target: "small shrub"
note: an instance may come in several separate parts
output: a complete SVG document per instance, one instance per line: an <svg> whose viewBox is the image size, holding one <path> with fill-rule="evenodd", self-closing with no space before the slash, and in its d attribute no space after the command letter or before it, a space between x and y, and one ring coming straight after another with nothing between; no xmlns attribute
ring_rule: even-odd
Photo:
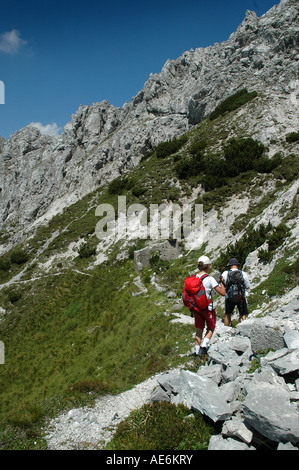
<svg viewBox="0 0 299 470"><path fill-rule="evenodd" d="M29 257L29 255L24 251L20 249L16 249L12 251L10 257L11 263L17 264L19 265L23 264L28 261Z"/></svg>
<svg viewBox="0 0 299 470"><path fill-rule="evenodd" d="M272 254L269 250L265 249L261 249L258 251L258 255L259 261L265 264L270 262L272 258Z"/></svg>
<svg viewBox="0 0 299 470"><path fill-rule="evenodd" d="M2 256L0 259L0 270L5 271L9 271L11 266L11 262L9 258L6 256Z"/></svg>
<svg viewBox="0 0 299 470"><path fill-rule="evenodd" d="M299 258L297 258L297 260L293 263L289 265L284 267L282 271L287 275L288 275L288 284L295 286L299 284Z"/></svg>
<svg viewBox="0 0 299 470"><path fill-rule="evenodd" d="M223 252L215 263L215 267L221 270L227 267L227 264L230 258L235 257L240 261L240 267L244 264L248 254L255 250L263 244L266 240L273 227L270 222L266 227L263 223L256 229L252 229L252 227L248 227L247 233L246 233L238 240L233 244L228 246L226 250Z"/></svg>
<svg viewBox="0 0 299 470"><path fill-rule="evenodd" d="M17 301L21 299L22 295L21 292L13 289L8 289L7 292L6 291L9 301L13 304L17 302Z"/></svg>
<svg viewBox="0 0 299 470"><path fill-rule="evenodd" d="M78 251L79 257L82 258L88 258L96 254L96 247L93 246L89 243L82 243L79 248Z"/></svg>
<svg viewBox="0 0 299 470"><path fill-rule="evenodd" d="M177 175L180 179L187 179L191 176L192 172L192 167L191 162L190 160L186 158L181 158L175 166L175 170Z"/></svg>
<svg viewBox="0 0 299 470"><path fill-rule="evenodd" d="M293 154L292 154L282 159L281 157L281 163L273 170L273 174L276 178L280 179L284 179L288 182L294 181L294 180L298 178L299 174L299 159L297 155ZM271 157L274 158L275 156Z"/></svg>
<svg viewBox="0 0 299 470"><path fill-rule="evenodd" d="M210 115L208 119L213 120L220 116L222 116L227 112L233 111L233 110L237 109L253 99L257 96L257 92L249 92L244 88L226 99L216 107L216 108Z"/></svg>
<svg viewBox="0 0 299 470"><path fill-rule="evenodd" d="M201 154L200 152L193 155L192 158L182 158L176 163L175 167L175 171L179 179L187 179L193 176L196 176L203 172L204 168L204 162L202 152Z"/></svg>
<svg viewBox="0 0 299 470"><path fill-rule="evenodd" d="M241 173L250 170L254 169L256 163L262 156L264 152L265 148L263 144L251 138L243 139L236 139L234 138L229 141L228 145L224 149L224 160L225 158L224 170L227 176L236 176Z"/></svg>
<svg viewBox="0 0 299 470"><path fill-rule="evenodd" d="M129 180L127 177L124 177L120 176L111 181L108 186L108 190L109 194L114 194L118 195L122 194L127 187Z"/></svg>
<svg viewBox="0 0 299 470"><path fill-rule="evenodd" d="M299 257L295 262L290 265L287 266L283 268L283 271L288 274L297 274L298 277L299 273Z"/></svg>
<svg viewBox="0 0 299 470"><path fill-rule="evenodd" d="M286 135L286 142L291 143L299 141L299 132L292 132Z"/></svg>
<svg viewBox="0 0 299 470"><path fill-rule="evenodd" d="M268 248L270 252L274 251L282 245L286 237L289 235L290 231L288 227L283 223L281 223L274 229L272 234L269 236L268 243Z"/></svg>
<svg viewBox="0 0 299 470"><path fill-rule="evenodd" d="M182 137L160 143L156 148L155 151L158 158L164 158L178 151L187 141L187 136L182 136Z"/></svg>
<svg viewBox="0 0 299 470"><path fill-rule="evenodd" d="M193 155L201 154L201 153L207 146L207 142L204 140L197 140L193 141L189 149L189 152Z"/></svg>
<svg viewBox="0 0 299 470"><path fill-rule="evenodd" d="M175 166L176 175L181 179L187 179L193 176L200 176L200 182L205 191L210 191L227 185L229 178L236 177L250 171L256 171L260 173L270 173L282 163L282 157L278 154L271 159L264 155L265 148L263 144L251 138L241 139L232 138L223 149L223 159L217 155L209 154L205 155L195 148L191 158L181 158Z"/></svg>
<svg viewBox="0 0 299 470"><path fill-rule="evenodd" d="M145 188L137 186L135 186L134 188L133 186L132 193L133 195L138 198L143 195L145 194L146 190Z"/></svg>

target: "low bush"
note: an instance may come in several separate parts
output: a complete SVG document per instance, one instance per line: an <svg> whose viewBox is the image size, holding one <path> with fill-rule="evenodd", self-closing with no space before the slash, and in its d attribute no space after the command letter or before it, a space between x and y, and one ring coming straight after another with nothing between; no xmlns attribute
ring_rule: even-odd
<svg viewBox="0 0 299 470"><path fill-rule="evenodd" d="M192 155L196 155L200 153L207 147L207 143L206 140L203 139L199 140L194 140L190 146L189 151L191 154Z"/></svg>
<svg viewBox="0 0 299 470"><path fill-rule="evenodd" d="M20 291L16 290L12 289L14 288L9 288L6 292L8 299L12 304L16 303L17 301L21 299L22 295Z"/></svg>
<svg viewBox="0 0 299 470"><path fill-rule="evenodd" d="M1 256L3 257L0 257L0 270L5 271L9 271L11 266L11 262L9 258L10 257L5 256Z"/></svg>
<svg viewBox="0 0 299 470"><path fill-rule="evenodd" d="M24 250L20 249L16 249L11 252L10 257L11 263L18 264L18 265L23 264L29 260L29 256Z"/></svg>
<svg viewBox="0 0 299 470"><path fill-rule="evenodd" d="M283 222L276 227L274 229L272 225L269 221L268 225L261 224L257 229L252 229L252 227L248 227L247 232L238 240L233 244L228 246L228 247L220 256L214 265L219 269L224 269L227 265L229 258L236 257L239 261L241 266L244 264L248 254L255 250L267 241L268 243L268 249L260 249L258 252L259 260L265 263L270 262L274 253L282 244L289 234L289 229Z"/></svg>
<svg viewBox="0 0 299 470"><path fill-rule="evenodd" d="M265 242L273 227L270 222L266 227L263 223L256 229L252 229L252 227L249 227L246 233L238 240L233 244L229 245L225 251L221 253L221 254L215 263L215 267L222 271L222 270L226 269L228 262L230 258L235 257L239 260L240 264L240 268L244 264L248 254L255 250Z"/></svg>
<svg viewBox="0 0 299 470"><path fill-rule="evenodd" d="M299 132L292 132L286 135L286 142L291 143L299 141Z"/></svg>
<svg viewBox="0 0 299 470"><path fill-rule="evenodd" d="M155 149L156 154L158 158L164 158L178 151L187 141L187 136L181 136L183 137L173 139L165 142L160 143Z"/></svg>
<svg viewBox="0 0 299 470"><path fill-rule="evenodd" d="M280 159L280 164L273 170L273 174L276 178L280 179L285 180L289 182L293 181L298 178L299 174L299 159L297 155L293 154L289 155L282 159L279 153L271 157L274 158Z"/></svg>
<svg viewBox="0 0 299 470"><path fill-rule="evenodd" d="M79 248L78 251L79 257L82 258L88 258L96 254L96 247L94 246L90 243L82 243Z"/></svg>
<svg viewBox="0 0 299 470"><path fill-rule="evenodd" d="M259 261L265 264L266 264L270 262L272 258L272 253L267 249L261 249L258 251L258 255Z"/></svg>
<svg viewBox="0 0 299 470"><path fill-rule="evenodd" d="M220 116L223 116L227 112L233 111L233 110L237 109L253 99L257 96L257 92L254 91L250 93L244 88L226 99L216 107L216 109L210 114L209 119L214 120Z"/></svg>
<svg viewBox="0 0 299 470"><path fill-rule="evenodd" d="M263 144L251 138L244 139L240 139L232 138L224 148L224 155L223 170L227 176L236 176L241 173L253 169L256 163L262 156L264 152L265 148Z"/></svg>
<svg viewBox="0 0 299 470"><path fill-rule="evenodd" d="M176 163L175 167L175 171L177 175L180 179L187 179L193 176L199 175L203 170L204 166L203 165L203 156L200 152L192 156L192 158L182 158Z"/></svg>
<svg viewBox="0 0 299 470"><path fill-rule="evenodd" d="M108 193L110 194L114 194L119 195L123 193L127 188L129 181L130 180L126 177L120 176L110 182L108 186Z"/></svg>
<svg viewBox="0 0 299 470"><path fill-rule="evenodd" d="M234 138L229 140L223 149L223 157L207 153L205 155L197 149L190 158L186 157L182 158L176 163L175 168L176 174L181 179L188 179L194 176L199 176L201 185L205 191L211 191L217 188L220 188L228 183L228 179L235 177L250 171L255 171L259 173L269 173L282 164L282 158L279 153L270 159L264 155L265 149L263 144L251 138L239 139Z"/></svg>
<svg viewBox="0 0 299 470"><path fill-rule="evenodd" d="M298 277L299 275L299 257L295 262L290 265L287 266L283 268L283 271L288 274L297 274Z"/></svg>

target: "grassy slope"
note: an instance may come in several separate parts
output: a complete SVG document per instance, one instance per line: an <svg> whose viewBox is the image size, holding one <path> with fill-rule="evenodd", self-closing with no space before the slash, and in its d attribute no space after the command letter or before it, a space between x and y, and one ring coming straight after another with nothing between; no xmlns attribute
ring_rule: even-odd
<svg viewBox="0 0 299 470"><path fill-rule="evenodd" d="M131 296L137 289L133 282L135 275L133 259L115 260L120 245L111 248L108 261L89 270L95 258L63 260L58 256L67 249L70 242L77 241L84 237L95 245L97 240L93 233L97 220L93 211L98 204L108 201L116 206L117 196L102 189L87 196L54 218L47 227L41 227L34 236L22 246L31 257L24 265L12 264L10 271L0 271L1 282L5 282L26 267L23 279L28 283L17 283L0 291L0 303L7 313L0 325L0 337L5 345L5 366L0 367L1 422L19 426L30 425L43 416L54 413L63 407L86 402L98 393L121 391L155 373L183 361L177 355L189 351L193 327L169 323L171 316L164 313L172 309L172 304L164 293L157 293L149 283L150 275L157 271L161 282L180 295L183 279L194 266L199 252L192 252L171 263L161 263L142 272L142 278L148 290L147 295ZM195 140L204 140L207 151L219 152L219 142L224 142L229 134L229 119L221 117L212 122L206 121L188 133L188 143L176 154L160 159L154 154L145 159L128 176L128 183L124 190L128 204L135 202L146 204L178 199L190 195L200 182L200 175L192 175L186 180L178 180L174 168L180 158L188 158L188 146ZM236 193L247 192L253 176L251 172L229 180L227 186L205 194L203 198L205 210L209 210L230 190ZM299 175L293 158L289 158L288 163L269 175L255 175L257 186L270 179L282 181L288 184ZM264 285L270 289L274 280L280 285L293 287L299 281L295 274L282 271L278 265ZM44 273L37 262L47 262L53 255L57 257L48 273ZM246 223L272 201L263 199L262 206L247 214ZM258 290L252 296L252 306L256 306L261 300ZM284 214L292 220L298 213L298 202L294 201L293 214ZM17 291L19 299L12 303L10 293ZM285 258L293 254L294 248L290 252L285 246ZM46 243L55 232L56 236L50 244ZM138 194L136 187L143 189Z"/></svg>

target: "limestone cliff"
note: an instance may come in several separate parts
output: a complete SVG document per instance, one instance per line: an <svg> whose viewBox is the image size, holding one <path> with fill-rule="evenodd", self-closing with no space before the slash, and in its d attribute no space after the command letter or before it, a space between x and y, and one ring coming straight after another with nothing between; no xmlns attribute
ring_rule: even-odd
<svg viewBox="0 0 299 470"><path fill-rule="evenodd" d="M175 61L168 60L159 74L151 75L140 92L121 108L117 108L105 101L88 106L81 105L65 128L62 134L56 137L41 135L37 128L27 127L13 134L7 142L0 141L0 219L1 227L15 233L19 233L48 211L50 206L55 203L59 210L136 165L144 154L154 148L158 143L182 134L205 118L224 99L240 88L261 91L276 104L269 108L269 114L276 125L271 131L275 133L297 130L296 113L298 106L298 49L299 39L298 16L298 2L291 0L283 0L260 18L253 12L247 11L245 19L227 41L210 47L187 51ZM265 113L258 125L257 137L265 143L271 139L271 133L264 131L269 128L269 117Z"/></svg>

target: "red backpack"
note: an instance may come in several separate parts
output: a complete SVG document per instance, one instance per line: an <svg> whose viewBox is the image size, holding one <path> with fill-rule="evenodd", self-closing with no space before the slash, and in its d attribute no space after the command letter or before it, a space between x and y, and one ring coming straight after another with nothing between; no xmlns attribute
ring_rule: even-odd
<svg viewBox="0 0 299 470"><path fill-rule="evenodd" d="M208 307L211 302L211 298L209 301L206 296L206 291L202 281L209 275L207 273L199 278L195 275L186 278L185 281L182 296L183 301L184 305L190 309L191 313L195 310L195 311L199 312L204 309L208 308Z"/></svg>

